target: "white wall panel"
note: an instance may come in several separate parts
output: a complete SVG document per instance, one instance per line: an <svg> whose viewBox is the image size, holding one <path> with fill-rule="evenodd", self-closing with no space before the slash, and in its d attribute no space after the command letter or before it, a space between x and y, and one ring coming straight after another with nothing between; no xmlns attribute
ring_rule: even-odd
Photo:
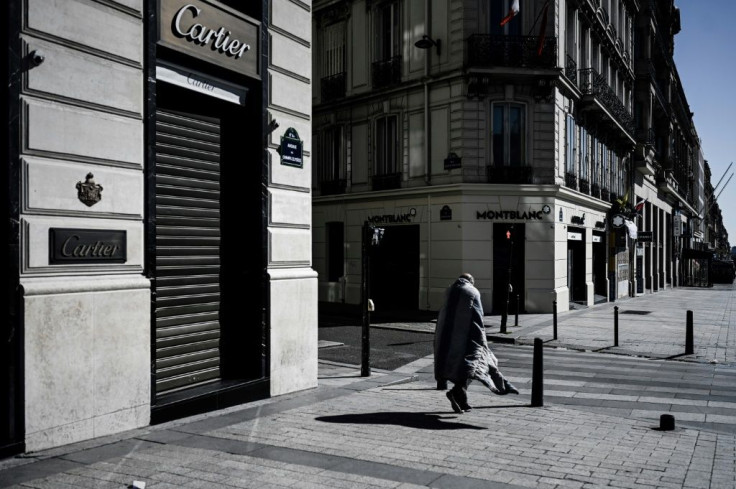
<svg viewBox="0 0 736 489"><path fill-rule="evenodd" d="M142 65L143 49L143 21L100 3L78 0L27 0L27 27L57 37L131 60ZM122 38L126 42L119 42Z"/></svg>

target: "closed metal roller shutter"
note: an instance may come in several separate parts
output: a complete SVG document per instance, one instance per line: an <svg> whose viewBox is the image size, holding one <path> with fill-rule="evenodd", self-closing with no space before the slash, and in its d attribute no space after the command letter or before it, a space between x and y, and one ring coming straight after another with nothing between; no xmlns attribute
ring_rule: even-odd
<svg viewBox="0 0 736 489"><path fill-rule="evenodd" d="M155 285L156 351L156 393L207 383L220 377L220 238L220 120L199 115L158 110L156 126L156 270Z"/></svg>

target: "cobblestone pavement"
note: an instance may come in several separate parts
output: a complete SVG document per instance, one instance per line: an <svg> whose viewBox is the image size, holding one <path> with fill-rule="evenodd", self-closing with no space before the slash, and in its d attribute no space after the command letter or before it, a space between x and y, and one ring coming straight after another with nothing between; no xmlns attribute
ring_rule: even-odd
<svg viewBox="0 0 736 489"><path fill-rule="evenodd" d="M360 367L320 361L318 388L102 438L0 461L0 488L123 488L136 486L148 489L199 488L439 488L729 488L736 488L736 434L677 423L675 430L660 430L655 418L641 417L633 406L616 410L614 403L634 401L609 397L638 395L645 404L662 403L655 386L647 392L598 392L599 386L586 384L585 378L596 380L596 372L613 379L625 365L609 353L635 355L625 360L632 371L655 365L672 379L679 375L691 383L698 380L675 372L693 362L690 366L712 372L709 386L717 385L727 399L713 402L736 403L733 388L734 358L732 324L734 301L732 288L678 289L618 302L620 323L618 350L611 348L612 303L558 315L558 340L553 340L549 316L526 316L502 338L522 346L499 345L501 363L522 386L519 396L496 396L474 384L471 388L472 411L456 415L432 378L432 357L426 357L391 372L373 370L371 377L360 377ZM524 343L536 337L545 338L545 370L559 362L577 381L551 376L543 407L530 406L529 378L522 378L527 361L504 352L530 350ZM695 353L684 356L685 311L694 310ZM595 399L599 410L585 409L559 401L574 389L581 399ZM499 335L494 317L489 317L489 336ZM649 311L645 314L623 314L624 310ZM680 405L700 406L680 399ZM694 395L711 396L711 390ZM623 387L635 391L644 386Z"/></svg>

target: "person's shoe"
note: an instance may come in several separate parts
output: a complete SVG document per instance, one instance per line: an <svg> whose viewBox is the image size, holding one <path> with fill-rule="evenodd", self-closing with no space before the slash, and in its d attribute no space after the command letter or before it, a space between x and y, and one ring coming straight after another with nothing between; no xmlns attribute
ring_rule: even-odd
<svg viewBox="0 0 736 489"><path fill-rule="evenodd" d="M463 411L464 412L468 412L472 410L472 408L467 402L463 402L459 404L461 405L460 406Z"/></svg>
<svg viewBox="0 0 736 489"><path fill-rule="evenodd" d="M504 385L506 393L517 394L519 394L519 392L508 380L504 380Z"/></svg>
<svg viewBox="0 0 736 489"><path fill-rule="evenodd" d="M446 393L446 396L450 402L453 410L454 412L459 414L463 413L463 410L460 405L455 398L454 394L451 390Z"/></svg>

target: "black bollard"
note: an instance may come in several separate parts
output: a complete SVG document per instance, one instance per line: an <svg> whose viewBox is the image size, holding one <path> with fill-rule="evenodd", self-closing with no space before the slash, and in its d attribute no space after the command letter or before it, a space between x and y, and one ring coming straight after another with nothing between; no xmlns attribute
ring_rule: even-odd
<svg viewBox="0 0 736 489"><path fill-rule="evenodd" d="M553 301L553 340L557 340L557 300Z"/></svg>
<svg viewBox="0 0 736 489"><path fill-rule="evenodd" d="M518 326L519 325L518 321L519 317L519 294L516 294L516 305L515 322L514 326Z"/></svg>
<svg viewBox="0 0 736 489"><path fill-rule="evenodd" d="M693 335L693 311L688 309L686 319L686 341L685 354L693 354L694 350Z"/></svg>
<svg viewBox="0 0 736 489"><path fill-rule="evenodd" d="M539 338L534 338L533 364L532 381L531 404L532 407L539 407L543 406L543 341Z"/></svg>
<svg viewBox="0 0 736 489"><path fill-rule="evenodd" d="M618 313L619 315L619 308L618 306L614 306L614 346L618 346L619 344L618 338L619 322Z"/></svg>
<svg viewBox="0 0 736 489"><path fill-rule="evenodd" d="M660 430L665 431L670 431L675 429L675 419L673 415L669 414L662 414L660 417Z"/></svg>

